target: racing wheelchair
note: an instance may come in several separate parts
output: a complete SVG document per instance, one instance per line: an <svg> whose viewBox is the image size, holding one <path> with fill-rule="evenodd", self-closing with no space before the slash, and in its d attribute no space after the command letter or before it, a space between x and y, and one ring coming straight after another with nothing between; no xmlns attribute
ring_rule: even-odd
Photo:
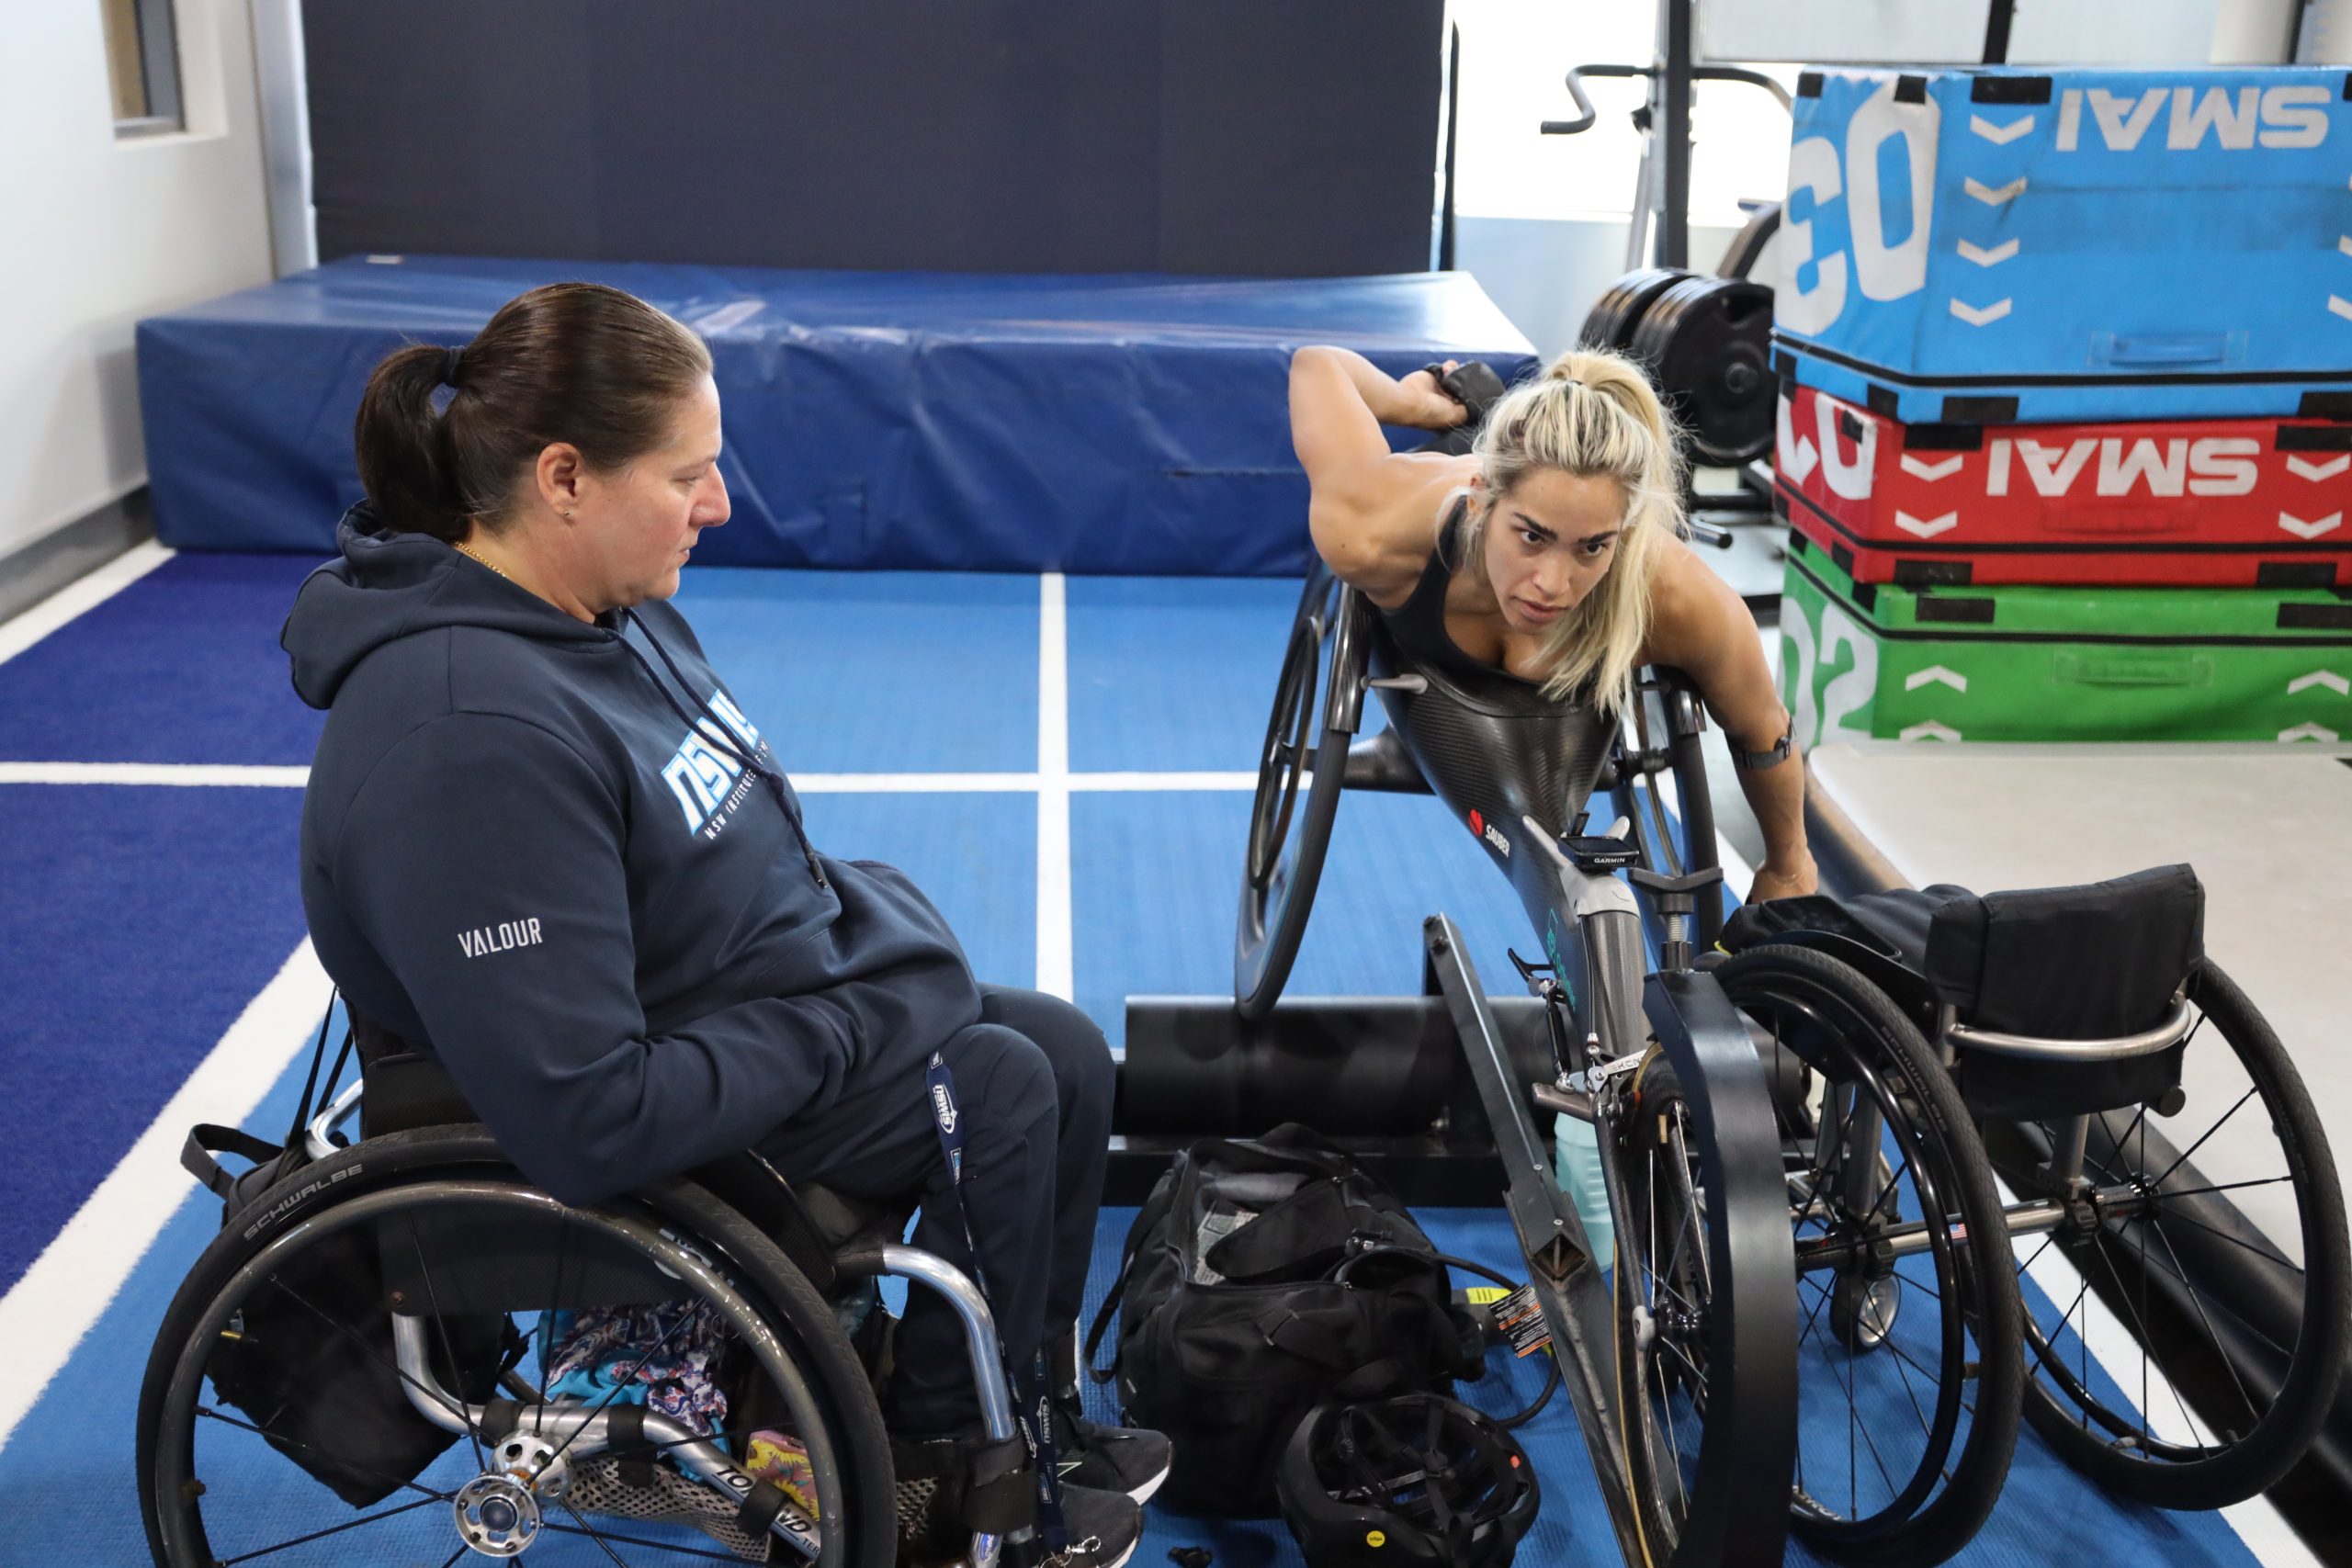
<svg viewBox="0 0 2352 1568"><path fill-rule="evenodd" d="M988 1568L1032 1511L1031 1475L986 1298L967 1277L933 1255L899 1244L914 1204L876 1205L783 1179L755 1154L740 1155L593 1208L567 1205L521 1178L437 1065L355 1019L362 1071L339 1095L339 1055L315 1117L309 1116L327 1037L323 1024L293 1135L283 1149L233 1129L198 1127L183 1163L224 1200L224 1227L187 1276L157 1334L139 1402L139 1492L154 1562L171 1568L244 1562L444 1562L532 1554L532 1562L742 1562L883 1568L897 1561L905 1482L953 1489L970 1568ZM888 1274L943 1293L963 1323L988 1442L934 1477L896 1472L874 1392L888 1326L874 1282ZM212 1156L224 1150L258 1162L233 1178ZM356 1114L356 1143L337 1130Z"/></svg>
<svg viewBox="0 0 2352 1568"><path fill-rule="evenodd" d="M1235 1002L1243 1028L1274 1016L1304 930L1343 791L1433 793L1506 876L1531 921L1541 960L1511 959L1544 1010L1552 1052L1548 1082L1520 1068L1450 921L1434 916L1424 931L1426 988L1444 996L1509 1184L1511 1213L1624 1558L1631 1563L1779 1562L1788 1530L1849 1562L1937 1561L1963 1544L1993 1505L2013 1449L2022 1355L2007 1233L1963 1221L1995 1199L1971 1122L1917 1030L1833 955L1808 953L1828 1029L1774 1032L1759 962L1719 970L1699 960L1722 933L1724 900L1694 691L1671 670L1645 671L1637 708L1622 726L1499 671L1482 681L1432 668L1398 649L1368 604L1318 564L1306 583L1290 636L1252 805L1236 941ZM1598 1262L1585 1215L1558 1184L1537 1114L1560 1116L1558 1135L1594 1138L1616 1249L1613 1268ZM1590 805L1607 801L1613 826L1588 833ZM1375 693L1388 723L1374 733L1364 699ZM1905 1290L1933 1304L1897 1320ZM1885 1237L1909 1236L1898 1269ZM1889 1427L1896 1409L1917 1432Z"/></svg>

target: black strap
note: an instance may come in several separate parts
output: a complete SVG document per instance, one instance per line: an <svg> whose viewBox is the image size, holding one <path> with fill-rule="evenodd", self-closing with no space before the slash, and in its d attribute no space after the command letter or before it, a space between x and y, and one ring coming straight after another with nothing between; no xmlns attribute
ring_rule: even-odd
<svg viewBox="0 0 2352 1568"><path fill-rule="evenodd" d="M764 1538L786 1505L787 1497L773 1482L758 1479L745 1495L738 1511L735 1521L737 1527L755 1538ZM645 1461L650 1471L650 1461L649 1455Z"/></svg>
<svg viewBox="0 0 2352 1568"><path fill-rule="evenodd" d="M1788 728L1770 749L1759 751L1748 751L1732 748L1731 755L1735 767L1741 771L1751 772L1764 771L1778 765L1792 756L1793 742L1793 721L1792 717Z"/></svg>
<svg viewBox="0 0 2352 1568"><path fill-rule="evenodd" d="M1148 1197L1123 1242L1120 1266L1092 1322L1085 1342L1084 1356L1090 1379L1098 1384L1109 1382L1115 1375L1119 1359L1115 1349L1111 1364L1099 1367L1094 1361L1101 1343L1123 1299L1124 1289L1140 1249L1141 1240L1152 1225L1163 1220L1172 1208L1179 1172L1172 1172L1169 1183ZM1180 1164L1187 1156L1178 1156Z"/></svg>
<svg viewBox="0 0 2352 1568"><path fill-rule="evenodd" d="M1003 1536L1031 1527L1036 1520L1038 1495L1031 1481L1026 1446L1018 1436L979 1448L971 1453L963 1514L967 1529Z"/></svg>
<svg viewBox="0 0 2352 1568"><path fill-rule="evenodd" d="M338 991L331 990L330 1004L322 1014L305 1086L299 1100L293 1122L284 1141L285 1146L293 1146L311 1114L311 1104L324 1052L325 1043Z"/></svg>
<svg viewBox="0 0 2352 1568"><path fill-rule="evenodd" d="M626 1484L648 1491L655 1484L652 1450L645 1441L645 1407L631 1404L615 1404L607 1407L607 1449L614 1455L617 1475Z"/></svg>
<svg viewBox="0 0 2352 1568"><path fill-rule="evenodd" d="M234 1153L258 1165L279 1156L285 1148L234 1127L206 1123L193 1126L179 1156L182 1167L218 1197L227 1201L232 1197L236 1178L225 1170L212 1156L219 1153Z"/></svg>

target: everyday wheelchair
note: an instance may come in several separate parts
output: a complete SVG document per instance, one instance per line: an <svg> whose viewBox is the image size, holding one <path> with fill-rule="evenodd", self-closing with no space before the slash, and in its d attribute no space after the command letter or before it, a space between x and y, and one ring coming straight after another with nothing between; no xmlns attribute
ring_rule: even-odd
<svg viewBox="0 0 2352 1568"><path fill-rule="evenodd" d="M1899 1263L1958 1229L2019 1238L2015 1275L1988 1280L1978 1262L1962 1312L1981 1349L1997 1349L2002 1295L2017 1292L2024 1417L2070 1464L2116 1492L2160 1507L2218 1508L2276 1484L2306 1451L2335 1403L2352 1332L2352 1246L2325 1130L2286 1049L2245 995L2202 950L2203 890L2188 866L2171 866L2091 886L1977 896L1957 887L1774 901L1733 921L1713 970L1775 1052L1816 1053L1858 1024L1918 1040L1931 1055L1886 1099L1917 1105L1915 1137L1848 1139L1951 1168L1982 1159L2000 1184L1960 1182L1939 1226L1908 1213L1857 1248L1830 1224L1798 1249L1842 1258L1827 1303L1839 1336L1898 1349L1897 1313L1938 1310L1948 1347L1951 1307L1903 1288ZM1981 1394L1973 1419L1982 1428L1993 1416Z"/></svg>
<svg viewBox="0 0 2352 1568"><path fill-rule="evenodd" d="M898 1558L900 1496L873 1382L888 1343L876 1280L889 1274L944 1294L964 1324L988 1441L965 1472L931 1480L957 1489L972 1568L988 1568L1029 1510L1030 1479L989 1307L971 1280L933 1255L899 1244L915 1202L876 1206L786 1181L754 1154L741 1155L589 1209L563 1204L519 1176L437 1064L403 1049L372 1050L359 1023L361 1077L308 1122L264 1191L240 1193L204 1150L227 1146L255 1157L279 1151L246 1135L198 1128L187 1164L229 1201L225 1226L187 1274L157 1334L140 1398L137 1472L152 1552L157 1564L447 1562L532 1553L532 1562L722 1561L886 1568ZM361 1137L346 1145L337 1127L356 1112Z"/></svg>

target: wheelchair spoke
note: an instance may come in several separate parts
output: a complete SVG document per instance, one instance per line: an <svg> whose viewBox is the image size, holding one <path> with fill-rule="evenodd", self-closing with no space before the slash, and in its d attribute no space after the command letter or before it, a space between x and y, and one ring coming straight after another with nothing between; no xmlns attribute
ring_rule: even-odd
<svg viewBox="0 0 2352 1568"><path fill-rule="evenodd" d="M671 1340L691 1319L691 1313L677 1314L669 1327L652 1346L645 1349L628 1370L588 1413L590 1420L605 1410L623 1391L633 1385L636 1376L652 1359L665 1348ZM550 1465L565 1452L590 1423L583 1420L555 1450L548 1461Z"/></svg>
<svg viewBox="0 0 2352 1568"><path fill-rule="evenodd" d="M2186 1270L2169 1239L2158 1227L2157 1235L2173 1264L2176 1277L2187 1291L2216 1357L2226 1370L2243 1404L2249 1414L2258 1420L2260 1412L2240 1377L2234 1361L2222 1347L2205 1307L2203 1294L2187 1279Z"/></svg>
<svg viewBox="0 0 2352 1568"><path fill-rule="evenodd" d="M2275 1252L2186 1214L2165 1211L2154 1216L2158 1224L2176 1223L2188 1225L2248 1252L2299 1277L2304 1277L2305 1270ZM2145 1223L2149 1216L2138 1215L2132 1219Z"/></svg>
<svg viewBox="0 0 2352 1568"><path fill-rule="evenodd" d="M447 1322L440 1310L431 1271L424 1257L413 1211L407 1214L408 1229L441 1349L453 1376L459 1375L460 1371L455 1350L448 1335ZM486 1471L489 1467L482 1442L466 1409L461 1390L459 1414L463 1416L467 1438L477 1469Z"/></svg>
<svg viewBox="0 0 2352 1568"><path fill-rule="evenodd" d="M627 1562L603 1535L595 1529L572 1504L565 1500L559 1505L605 1552L620 1568L630 1568Z"/></svg>
<svg viewBox="0 0 2352 1568"><path fill-rule="evenodd" d="M464 1404L431 1389L398 1366L397 1361L386 1356L348 1325L328 1314L286 1283L280 1274L271 1273L268 1281L357 1347L374 1362L390 1371L401 1381L458 1419L466 1431L472 1432L472 1421Z"/></svg>
<svg viewBox="0 0 2352 1568"><path fill-rule="evenodd" d="M559 1303L562 1296L562 1277L568 1252L571 1232L568 1216L559 1212L557 1218L557 1243L548 1303L540 1319L541 1373L543 1377L554 1359L553 1339ZM545 1402L544 1396L535 1410L534 1436L542 1435Z"/></svg>
<svg viewBox="0 0 2352 1568"><path fill-rule="evenodd" d="M542 1522L542 1532L587 1536L601 1542L616 1542L644 1547L673 1555L705 1559L733 1564L741 1563L741 1560L732 1554L674 1545L647 1539L620 1534L586 1525L584 1521L579 1527L569 1527L550 1521Z"/></svg>
<svg viewBox="0 0 2352 1568"><path fill-rule="evenodd" d="M1882 1342L1881 1348L1890 1352L1899 1360L1919 1371L1923 1377L1937 1377L1940 1383L1940 1374L1931 1371L1915 1359L1891 1337ZM1974 1404L1963 1393L1958 1398L1959 1409L1972 1416L1974 1412Z"/></svg>
<svg viewBox="0 0 2352 1568"><path fill-rule="evenodd" d="M2283 1174L2277 1177L2242 1180L2196 1188L2166 1190L2159 1196L2165 1201L2186 1197L2216 1194L2245 1189L2293 1181L2292 1174ZM2285 1267L2295 1267L2282 1258L2266 1254Z"/></svg>
<svg viewBox="0 0 2352 1568"><path fill-rule="evenodd" d="M440 1499L429 1497L362 1517L236 1556L219 1560L216 1568L232 1568L235 1564L247 1562L414 1511Z"/></svg>
<svg viewBox="0 0 2352 1568"><path fill-rule="evenodd" d="M2143 1449L2151 1435L2148 1428L2146 1378L2152 1355L2148 1348L2152 1337L2147 1327L2143 1310L2134 1306L2131 1292L2121 1289L2122 1280L2107 1251L2110 1239L2102 1233L2095 1233L2094 1242L2108 1270L2109 1278L2119 1287L2116 1293L2132 1318L2131 1329L2141 1348L2143 1384L2139 1430ZM2176 1384L2168 1378L2166 1382L2177 1408L2191 1431L2195 1431L2195 1425ZM2086 1375L2084 1387L2089 1387ZM2145 1305L2143 1293L2140 1302Z"/></svg>
<svg viewBox="0 0 2352 1568"><path fill-rule="evenodd" d="M2183 1165L2233 1117L2238 1111L2259 1092L2259 1085L2254 1085L2186 1150L2182 1152L2165 1170L2148 1184L2150 1188L2161 1192L2163 1182Z"/></svg>
<svg viewBox="0 0 2352 1568"><path fill-rule="evenodd" d="M373 1468L313 1444L270 1432L259 1426L221 1413L199 1403L193 1407L193 1415L254 1434L273 1443L280 1443L321 1455L355 1472L389 1482L396 1482L400 1487L424 1494L429 1499L445 1502L452 1501L454 1494L435 1491L410 1479L401 1478L391 1472Z"/></svg>

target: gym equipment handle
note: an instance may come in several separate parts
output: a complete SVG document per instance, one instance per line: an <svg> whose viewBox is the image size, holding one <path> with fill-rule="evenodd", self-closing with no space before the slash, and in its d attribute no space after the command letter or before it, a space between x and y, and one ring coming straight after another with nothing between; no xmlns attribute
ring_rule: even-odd
<svg viewBox="0 0 2352 1568"><path fill-rule="evenodd" d="M1544 120L1540 128L1541 134L1548 135L1569 135L1582 132L1595 123L1598 114L1584 91L1578 68L1571 68L1566 75L1566 85L1578 111L1578 118L1572 120ZM1584 68L1602 71L1608 68Z"/></svg>
<svg viewBox="0 0 2352 1568"><path fill-rule="evenodd" d="M1659 67L1614 64L1589 64L1570 69L1567 85L1585 118L1578 122L1544 122L1545 133L1571 133L1587 128L1592 121L1592 110L1581 89L1582 77L1650 80L1656 76ZM1784 110L1792 112L1792 98L1787 88L1768 74L1740 67L1722 65L1694 65L1690 73L1693 81L1722 81L1744 83L1764 89L1772 96ZM1555 125L1564 127L1560 132L1553 131Z"/></svg>

